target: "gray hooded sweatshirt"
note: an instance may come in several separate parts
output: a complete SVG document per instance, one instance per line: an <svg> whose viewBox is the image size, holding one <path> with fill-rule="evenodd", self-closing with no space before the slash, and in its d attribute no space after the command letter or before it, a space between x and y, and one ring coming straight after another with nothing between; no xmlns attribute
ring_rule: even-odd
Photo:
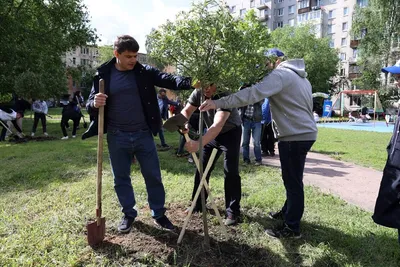
<svg viewBox="0 0 400 267"><path fill-rule="evenodd" d="M274 128L277 138L282 141L314 141L317 137L317 129L312 110L313 106L312 93L312 88L310 83L306 77L304 59L295 59L282 62L270 74L263 78L261 82L240 91L234 94L215 100L216 108L231 108L240 107L255 103L267 97L270 101L272 118L275 123Z"/></svg>

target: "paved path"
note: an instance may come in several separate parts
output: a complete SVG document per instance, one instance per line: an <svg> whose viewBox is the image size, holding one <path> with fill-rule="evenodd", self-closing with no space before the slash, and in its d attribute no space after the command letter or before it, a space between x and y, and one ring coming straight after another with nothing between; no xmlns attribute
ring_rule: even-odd
<svg viewBox="0 0 400 267"><path fill-rule="evenodd" d="M368 211L373 211L379 188L382 176L382 172L369 168L358 166L354 164L336 160L326 155L309 152L307 157L304 174L304 184L318 187L321 191L335 195L348 202ZM271 166L280 167L279 155L277 153L275 157L263 157L263 164Z"/></svg>

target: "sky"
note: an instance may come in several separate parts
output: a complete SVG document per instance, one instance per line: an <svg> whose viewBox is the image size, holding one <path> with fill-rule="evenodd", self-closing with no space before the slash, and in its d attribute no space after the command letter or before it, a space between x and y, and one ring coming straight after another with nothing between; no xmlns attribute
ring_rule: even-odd
<svg viewBox="0 0 400 267"><path fill-rule="evenodd" d="M139 52L146 53L145 47L146 35L149 34L152 28L156 28L160 25L166 22L166 19L173 20L178 12L189 10L192 0L83 0L83 3L87 6L90 17L92 27L96 29L101 41L97 44L102 45L112 44L117 35L127 34L133 36L138 42L140 46Z"/></svg>

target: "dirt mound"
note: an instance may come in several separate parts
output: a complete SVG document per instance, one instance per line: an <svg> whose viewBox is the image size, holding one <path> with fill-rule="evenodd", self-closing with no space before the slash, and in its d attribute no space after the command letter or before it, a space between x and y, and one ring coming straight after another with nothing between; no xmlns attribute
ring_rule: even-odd
<svg viewBox="0 0 400 267"><path fill-rule="evenodd" d="M204 239L202 225L202 218L201 214L194 214L192 217L184 236L182 244L178 246L177 241L181 228L178 226L175 232L168 232L160 230L153 222L151 218L141 218L135 221L132 231L128 234L118 234L115 229L107 233L105 240L99 247L95 248L96 251L116 261L129 258L131 262L139 262L151 265L157 265L160 261L165 264L177 266L273 266L275 262L273 255L264 248L258 247L252 247L239 241L235 237L238 230L235 226L227 228L230 239L226 240L223 235L216 218L210 215L208 217L209 221L210 249L204 248ZM182 226L185 218L184 205L172 205L168 210L168 217L177 225Z"/></svg>

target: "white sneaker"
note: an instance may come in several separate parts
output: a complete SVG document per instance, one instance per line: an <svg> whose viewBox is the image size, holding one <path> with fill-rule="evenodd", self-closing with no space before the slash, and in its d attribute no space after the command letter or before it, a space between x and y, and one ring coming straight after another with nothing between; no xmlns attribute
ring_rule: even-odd
<svg viewBox="0 0 400 267"><path fill-rule="evenodd" d="M45 132L43 133L45 137L48 137L48 134L49 133Z"/></svg>
<svg viewBox="0 0 400 267"><path fill-rule="evenodd" d="M72 138L76 138L76 135L72 135Z"/></svg>
<svg viewBox="0 0 400 267"><path fill-rule="evenodd" d="M35 135L36 134L32 132L31 135L31 137L34 137Z"/></svg>
<svg viewBox="0 0 400 267"><path fill-rule="evenodd" d="M67 136L65 136L60 139L62 140L66 140L70 137Z"/></svg>

